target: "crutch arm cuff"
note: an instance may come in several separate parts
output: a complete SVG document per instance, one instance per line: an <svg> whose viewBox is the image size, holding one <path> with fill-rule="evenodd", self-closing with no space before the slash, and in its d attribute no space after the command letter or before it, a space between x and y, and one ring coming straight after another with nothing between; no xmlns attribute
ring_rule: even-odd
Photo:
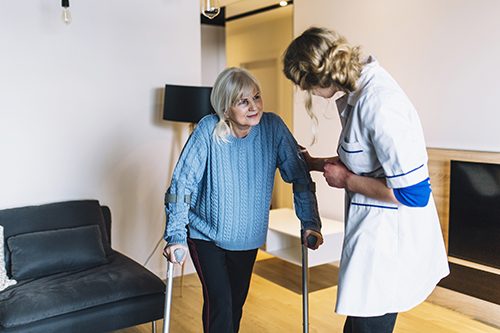
<svg viewBox="0 0 500 333"><path fill-rule="evenodd" d="M176 203L183 202L189 204L190 204L191 200L191 196L190 194L184 195L179 195L167 193L165 195L164 202L166 206L169 203Z"/></svg>
<svg viewBox="0 0 500 333"><path fill-rule="evenodd" d="M314 182L310 182L312 183L304 184L293 183L293 191L294 193L301 192L316 192L316 185Z"/></svg>

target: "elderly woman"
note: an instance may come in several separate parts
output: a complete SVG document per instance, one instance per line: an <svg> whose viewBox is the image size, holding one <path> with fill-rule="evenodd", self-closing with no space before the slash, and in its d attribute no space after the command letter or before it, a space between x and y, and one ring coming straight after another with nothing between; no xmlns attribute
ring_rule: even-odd
<svg viewBox="0 0 500 333"><path fill-rule="evenodd" d="M321 226L313 184L306 164L299 152L297 143L281 119L275 114L263 112L263 103L258 82L248 71L238 68L228 68L219 75L212 90L211 102L217 114L204 117L198 124L185 146L174 171L172 180L166 196L166 211L167 219L165 235L166 245L164 253L170 262L177 263L174 252L178 248L184 249L188 247L202 285L204 298L203 313L204 333L238 333L243 306L249 289L251 275L258 248L264 244L266 238L270 205L275 173L277 168L286 182L293 183L295 209L304 231L304 240L310 235L316 236L317 242L308 246L314 250L322 243Z"/></svg>

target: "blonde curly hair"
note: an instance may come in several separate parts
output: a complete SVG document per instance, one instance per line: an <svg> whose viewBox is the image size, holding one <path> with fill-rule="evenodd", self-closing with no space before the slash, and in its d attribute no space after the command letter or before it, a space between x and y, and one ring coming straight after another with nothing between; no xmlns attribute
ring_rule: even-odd
<svg viewBox="0 0 500 333"><path fill-rule="evenodd" d="M311 27L305 31L299 36L293 40L286 50L283 57L283 71L286 77L301 89L307 92L305 104L306 110L313 121L313 133L314 135L313 144L316 137L316 130L318 122L317 118L312 110L312 101L311 97L312 89L316 87L327 88L334 85L346 92L354 92L357 88L357 82L360 76L363 65L361 59L360 46L351 46L344 37L332 30L319 27Z"/></svg>
<svg viewBox="0 0 500 333"><path fill-rule="evenodd" d="M340 86L346 91L351 92L357 89L356 83L360 76L363 65L360 59L360 48L357 46L351 46L344 37L334 31L318 27L311 27L305 31L290 44L285 52L283 60L285 76L302 89L308 91L317 86L324 88L329 87L333 84Z"/></svg>

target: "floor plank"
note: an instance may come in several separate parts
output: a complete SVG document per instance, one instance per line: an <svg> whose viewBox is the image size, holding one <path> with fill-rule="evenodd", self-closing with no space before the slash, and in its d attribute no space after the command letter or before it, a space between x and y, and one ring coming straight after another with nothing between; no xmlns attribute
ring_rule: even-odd
<svg viewBox="0 0 500 333"><path fill-rule="evenodd" d="M240 333L273 333L277 332L302 333L302 314L300 288L300 267L285 263L275 258L259 253L251 283L250 292L244 310ZM436 299L441 302L445 299L452 303L456 293L442 292L439 297L431 298L410 311L399 314L394 333L500 333L500 328L451 309L450 304L443 306L435 304ZM337 289L335 268L330 265L322 265L325 267L311 268L310 307L310 333L324 333L341 332L345 318L333 312ZM202 296L200 283L195 273L184 277L181 296L180 280L176 277L174 284L171 319L172 318L170 333L202 333L201 318ZM115 331L115 333L144 333L151 332L151 323ZM488 315L500 318L500 306L489 308ZM157 321L158 333L162 332L162 321Z"/></svg>

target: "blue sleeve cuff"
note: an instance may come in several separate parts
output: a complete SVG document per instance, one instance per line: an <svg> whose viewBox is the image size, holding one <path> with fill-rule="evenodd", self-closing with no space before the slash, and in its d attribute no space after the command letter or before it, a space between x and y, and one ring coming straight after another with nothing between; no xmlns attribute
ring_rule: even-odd
<svg viewBox="0 0 500 333"><path fill-rule="evenodd" d="M427 206L431 194L430 179L428 178L423 181L414 185L402 188L393 189L394 194L397 200L402 204L406 206L413 207L423 207Z"/></svg>

